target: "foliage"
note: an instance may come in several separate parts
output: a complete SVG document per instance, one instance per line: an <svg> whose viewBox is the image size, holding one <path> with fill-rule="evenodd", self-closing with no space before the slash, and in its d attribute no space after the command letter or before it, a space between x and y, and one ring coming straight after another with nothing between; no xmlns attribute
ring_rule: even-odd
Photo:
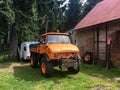
<svg viewBox="0 0 120 90"><path fill-rule="evenodd" d="M84 17L96 4L102 0L87 0L83 6L82 8L82 12L81 16Z"/></svg>
<svg viewBox="0 0 120 90"><path fill-rule="evenodd" d="M64 21L63 14L64 10L65 12L65 7L61 7L60 9L60 5L64 3L62 2L64 1L52 0L46 2L43 0L38 0L37 2L38 4L39 18L40 31L41 33L45 32L46 26L47 28L46 24L47 20L45 19L48 19L49 20L48 25L48 31L55 31L57 29L62 29L63 27L63 19Z"/></svg>
<svg viewBox="0 0 120 90"><path fill-rule="evenodd" d="M7 37L8 27L9 23L13 23L15 18L15 14L14 14L12 6L11 8L12 1L10 0L6 0L0 3L0 42L2 43L6 42L7 38L5 37Z"/></svg>
<svg viewBox="0 0 120 90"><path fill-rule="evenodd" d="M80 3L80 0L69 0L68 8L66 12L66 16L65 29L68 30L73 29L78 22L79 22L81 18L80 14L81 10L81 7L82 3Z"/></svg>
<svg viewBox="0 0 120 90"><path fill-rule="evenodd" d="M15 32L16 30L17 32L18 37L20 43L21 42L25 40L29 41L33 40L37 40L35 39L38 38L39 35L37 34L45 32L46 18L45 16L48 16L49 18L49 31L56 30L58 28L62 28L63 17L63 11L65 11L65 9L64 7L60 8L60 5L63 4L64 1L51 0L50 2L48 1L46 2L42 0L31 0L33 1L27 0L6 0L0 3L0 22L1 20L0 29L0 41L3 42L7 42L8 32L13 33L9 31L14 29L12 28L15 28Z"/></svg>
<svg viewBox="0 0 120 90"><path fill-rule="evenodd" d="M28 40L26 41L35 40L37 38L38 34L38 20L37 15L38 17L36 2L35 0L30 1L28 0L21 0L23 1L19 0L14 0L14 3L13 4L15 8L15 13L16 17L15 21L16 25L16 29L19 34L18 35L20 41L21 41Z"/></svg>

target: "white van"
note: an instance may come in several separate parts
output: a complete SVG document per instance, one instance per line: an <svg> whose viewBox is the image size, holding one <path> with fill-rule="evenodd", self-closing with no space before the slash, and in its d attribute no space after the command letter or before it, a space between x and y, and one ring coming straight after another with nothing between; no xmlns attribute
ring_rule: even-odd
<svg viewBox="0 0 120 90"><path fill-rule="evenodd" d="M30 47L28 47L32 44L38 44L40 42L24 42L21 44L20 51L20 58L24 60L29 60L30 58L30 53L31 55L30 51Z"/></svg>

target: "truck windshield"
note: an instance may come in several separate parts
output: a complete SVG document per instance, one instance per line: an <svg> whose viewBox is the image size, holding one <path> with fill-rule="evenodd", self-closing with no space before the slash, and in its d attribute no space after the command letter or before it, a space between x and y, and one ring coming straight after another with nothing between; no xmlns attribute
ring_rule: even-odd
<svg viewBox="0 0 120 90"><path fill-rule="evenodd" d="M70 44L71 42L69 36L65 35L48 35L48 44Z"/></svg>

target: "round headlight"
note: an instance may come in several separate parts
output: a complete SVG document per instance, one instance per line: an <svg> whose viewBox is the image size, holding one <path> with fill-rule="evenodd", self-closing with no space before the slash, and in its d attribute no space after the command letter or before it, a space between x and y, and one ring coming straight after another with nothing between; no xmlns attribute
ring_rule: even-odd
<svg viewBox="0 0 120 90"><path fill-rule="evenodd" d="M56 54L55 52L54 57L57 58L58 56L57 52Z"/></svg>

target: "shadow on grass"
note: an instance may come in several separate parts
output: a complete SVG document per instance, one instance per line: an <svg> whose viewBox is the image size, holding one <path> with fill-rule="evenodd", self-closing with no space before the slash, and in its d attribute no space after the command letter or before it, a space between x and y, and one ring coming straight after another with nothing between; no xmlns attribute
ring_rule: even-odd
<svg viewBox="0 0 120 90"><path fill-rule="evenodd" d="M13 67L14 71L14 76L19 80L34 81L49 80L56 81L60 79L69 78L67 79L72 79L72 77L68 76L72 74L67 71L61 72L63 71L61 71L57 69L59 68L55 69L54 70L53 76L49 78L44 78L46 77L41 76L40 69L39 67L35 69L32 68L28 65L24 65L20 66L15 66ZM119 69L113 68L107 70L103 67L99 65L93 65L95 66L82 64L80 72L81 73L87 74L87 75L100 78L108 78L113 79L117 77L120 77L120 71Z"/></svg>
<svg viewBox="0 0 120 90"><path fill-rule="evenodd" d="M26 66L15 66L13 67L14 71L14 76L19 80L34 81L48 80L57 81L59 79L66 78L68 74L69 76L70 73L66 71L63 72L59 70L54 69L54 72L52 77L46 78L42 76L40 72L40 68L39 67L35 69L32 68L28 65L24 65Z"/></svg>

